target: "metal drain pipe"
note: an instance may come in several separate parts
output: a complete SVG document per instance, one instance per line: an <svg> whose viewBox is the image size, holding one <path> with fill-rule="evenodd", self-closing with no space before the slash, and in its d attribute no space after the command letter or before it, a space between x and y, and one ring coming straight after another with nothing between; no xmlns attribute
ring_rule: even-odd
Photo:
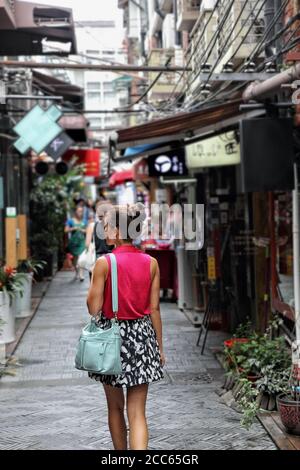
<svg viewBox="0 0 300 470"><path fill-rule="evenodd" d="M273 77L265 81L261 82L254 82L249 85L246 89L243 94L243 99L245 102L259 98L265 97L277 91L283 84L291 83L296 80L300 80L300 63L293 66L285 71L280 73Z"/></svg>

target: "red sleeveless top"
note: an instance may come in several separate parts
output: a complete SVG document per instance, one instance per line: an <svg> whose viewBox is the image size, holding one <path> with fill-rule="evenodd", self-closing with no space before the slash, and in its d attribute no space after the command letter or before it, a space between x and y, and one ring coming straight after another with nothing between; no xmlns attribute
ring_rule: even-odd
<svg viewBox="0 0 300 470"><path fill-rule="evenodd" d="M150 306L151 276L150 265L151 261L151 257L133 246L129 245L124 245L114 249L113 252L116 256L118 273L118 303L119 307L118 314L118 319L123 320L131 320L141 318L151 313ZM104 293L104 301L102 311L106 318L113 318L111 291L111 265L109 256L105 255L109 268L108 276L105 284Z"/></svg>

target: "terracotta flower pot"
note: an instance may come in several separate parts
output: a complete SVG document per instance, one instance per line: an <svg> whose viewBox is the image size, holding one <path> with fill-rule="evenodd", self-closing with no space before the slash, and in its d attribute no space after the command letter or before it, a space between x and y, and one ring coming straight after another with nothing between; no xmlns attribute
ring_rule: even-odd
<svg viewBox="0 0 300 470"><path fill-rule="evenodd" d="M277 406L280 414L281 420L286 429L288 433L300 436L300 402L294 400L290 397L285 394L280 394L277 398Z"/></svg>

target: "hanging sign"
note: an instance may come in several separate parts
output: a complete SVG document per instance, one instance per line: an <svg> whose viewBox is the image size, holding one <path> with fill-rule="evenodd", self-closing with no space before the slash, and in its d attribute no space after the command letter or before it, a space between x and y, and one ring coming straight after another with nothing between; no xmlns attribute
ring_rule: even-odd
<svg viewBox="0 0 300 470"><path fill-rule="evenodd" d="M216 268L216 262L215 253L213 248L208 248L207 251L207 272L208 280L211 281L215 281L217 277Z"/></svg>
<svg viewBox="0 0 300 470"><path fill-rule="evenodd" d="M186 154L187 166L189 169L193 169L218 166L233 165L239 164L241 162L240 151L240 145L236 141L234 132L229 132L224 134L203 140L186 146Z"/></svg>
<svg viewBox="0 0 300 470"><path fill-rule="evenodd" d="M98 149L79 149L77 150L69 150L62 156L63 160L68 162L74 159L77 165L85 165L85 176L89 176L98 177L100 176L100 165L101 151Z"/></svg>
<svg viewBox="0 0 300 470"><path fill-rule="evenodd" d="M155 177L164 176L183 176L187 175L188 171L186 166L185 157L185 153L184 149L179 149L166 152L164 154L148 156L149 176L157 176Z"/></svg>
<svg viewBox="0 0 300 470"><path fill-rule="evenodd" d="M14 143L15 148L22 154L24 154L32 148L36 154L40 154L51 141L63 131L62 127L58 125L56 121L62 116L62 111L54 105L50 106L46 111L38 105L36 105L26 114L24 118L19 121L17 125L13 129L14 131L19 137Z"/></svg>
<svg viewBox="0 0 300 470"><path fill-rule="evenodd" d="M64 132L60 134L45 148L45 152L55 160L56 160L62 156L66 151L74 142L68 135L66 132Z"/></svg>

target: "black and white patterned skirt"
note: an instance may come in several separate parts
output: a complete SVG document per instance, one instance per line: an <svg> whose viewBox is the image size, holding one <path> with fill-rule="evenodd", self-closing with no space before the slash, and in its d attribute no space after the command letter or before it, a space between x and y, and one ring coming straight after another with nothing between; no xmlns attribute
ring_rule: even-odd
<svg viewBox="0 0 300 470"><path fill-rule="evenodd" d="M155 331L152 324L151 318L148 315L140 319L132 320L123 320L119 321L120 332L122 340L121 353L121 361L123 373L120 375L105 375L93 373L88 373L89 377L105 384L117 387L129 387L157 381L164 377L162 367L160 363L160 353ZM111 328L111 321L103 316L98 320L98 324L102 329Z"/></svg>

